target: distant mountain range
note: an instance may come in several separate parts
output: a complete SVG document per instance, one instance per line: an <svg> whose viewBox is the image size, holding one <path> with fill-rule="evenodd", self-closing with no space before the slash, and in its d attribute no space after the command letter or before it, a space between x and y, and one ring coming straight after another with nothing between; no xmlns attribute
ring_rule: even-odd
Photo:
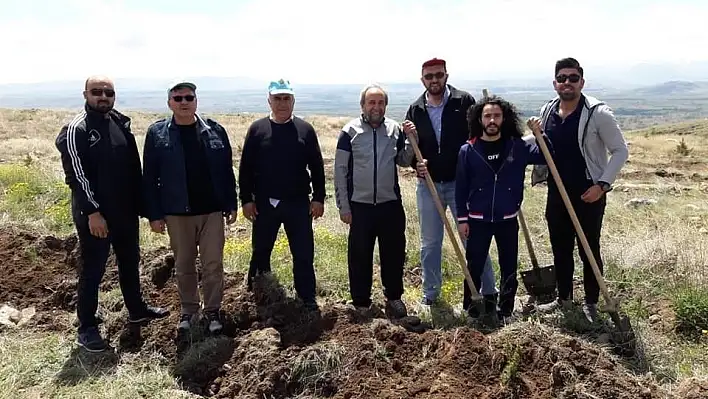
<svg viewBox="0 0 708 399"><path fill-rule="evenodd" d="M644 86L630 85L616 86L602 82L586 85L585 92L612 103L618 114L631 115L636 114L631 100L658 102L662 112L670 112L676 100L685 99L693 101L698 99L708 103L708 78L702 81L672 80ZM198 89L200 111L210 113L262 113L268 110L266 95L267 82L249 78L195 77ZM82 107L83 81L49 82L0 85L0 108L52 108L75 109ZM296 113L303 115L315 114L353 116L359 113L359 95L362 85L348 84L336 84L326 85L306 84L296 86ZM476 98L480 98L484 88L513 102L524 115L536 114L542 104L555 96L551 82L537 79L517 80L455 81L451 79L450 84L468 91ZM170 80L142 79L115 79L118 92L117 108L125 110L139 110L157 112L166 112L166 90ZM386 84L390 99L388 114L395 118L403 118L408 105L421 95L423 88L419 82ZM653 113L642 105L641 114Z"/></svg>
<svg viewBox="0 0 708 399"><path fill-rule="evenodd" d="M706 96L708 93L708 81L670 81L659 84L640 88L632 90L632 93L641 96Z"/></svg>

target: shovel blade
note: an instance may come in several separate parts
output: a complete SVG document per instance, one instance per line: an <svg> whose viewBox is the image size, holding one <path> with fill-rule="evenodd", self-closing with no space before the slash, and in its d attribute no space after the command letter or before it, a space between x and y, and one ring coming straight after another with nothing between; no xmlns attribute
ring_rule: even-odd
<svg viewBox="0 0 708 399"><path fill-rule="evenodd" d="M621 316L615 312L611 312L610 316L615 326L615 330L611 334L611 340L615 346L615 350L620 356L631 357L635 355L637 350L637 337L634 331L628 316Z"/></svg>
<svg viewBox="0 0 708 399"><path fill-rule="evenodd" d="M555 269L554 265L550 265L522 271L520 273L525 289L530 296L538 298L550 298L552 299L556 297L556 284Z"/></svg>

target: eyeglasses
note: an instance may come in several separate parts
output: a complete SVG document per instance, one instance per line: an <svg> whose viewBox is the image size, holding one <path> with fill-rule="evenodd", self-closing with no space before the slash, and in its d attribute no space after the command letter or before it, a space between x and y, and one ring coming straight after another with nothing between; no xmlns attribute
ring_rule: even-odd
<svg viewBox="0 0 708 399"><path fill-rule="evenodd" d="M106 89L97 88L89 90L92 96L101 97L104 93L106 97L114 97L115 93L115 91L111 89Z"/></svg>
<svg viewBox="0 0 708 399"><path fill-rule="evenodd" d="M572 74L568 75L562 74L558 74L560 75L556 76L556 81L559 83L564 83L568 80L572 83L578 83L581 78L581 76L577 74Z"/></svg>
<svg viewBox="0 0 708 399"><path fill-rule="evenodd" d="M187 101L187 102L191 102L194 101L195 97L194 95L187 95L183 96L179 95L177 95L172 97L172 99L176 102L182 102L183 99Z"/></svg>
<svg viewBox="0 0 708 399"><path fill-rule="evenodd" d="M427 80L432 80L433 78L442 79L445 75L445 73L443 72L438 72L434 74L432 73L425 74L423 77Z"/></svg>

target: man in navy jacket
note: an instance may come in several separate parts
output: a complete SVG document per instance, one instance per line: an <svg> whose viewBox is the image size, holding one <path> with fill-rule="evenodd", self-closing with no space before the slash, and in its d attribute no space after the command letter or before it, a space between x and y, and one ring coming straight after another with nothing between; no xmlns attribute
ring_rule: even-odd
<svg viewBox="0 0 708 399"><path fill-rule="evenodd" d="M485 318L495 326L499 319L504 320L511 317L518 285L517 276L518 248L518 225L517 216L523 200L525 169L528 164L545 164L545 159L530 135L528 141L523 139L517 113L511 104L498 97L486 97L467 112L471 139L461 147L457 164L456 197L458 228L461 235L467 239L466 254L469 270L475 286L479 286L483 269L493 236L498 247L500 272L500 289L499 308L497 313L495 297L485 294ZM465 283L465 301L470 302L470 291ZM533 125L534 130L540 130L537 120Z"/></svg>
<svg viewBox="0 0 708 399"><path fill-rule="evenodd" d="M195 263L198 250L201 261L204 313L209 323L209 332L216 333L222 329L219 312L223 295L223 275L224 217L229 225L235 221L237 213L237 198L235 176L232 164L232 150L226 130L214 120L202 118L197 112L196 84L182 81L168 87L168 104L173 113L172 117L157 121L148 128L144 145L144 168L143 179L148 219L153 232L164 233L166 226L175 258L177 284L180 295L182 311L178 327L182 331L188 330L200 307L197 272Z"/></svg>

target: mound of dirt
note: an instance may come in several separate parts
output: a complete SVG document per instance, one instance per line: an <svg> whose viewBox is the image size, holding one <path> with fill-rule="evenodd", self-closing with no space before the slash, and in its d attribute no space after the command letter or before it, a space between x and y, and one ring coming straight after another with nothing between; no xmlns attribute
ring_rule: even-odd
<svg viewBox="0 0 708 399"><path fill-rule="evenodd" d="M75 299L76 275L74 261L70 255L77 245L77 238L73 236L63 240L52 237L42 237L24 232L16 232L10 229L1 229L0 234L0 257L3 261L3 271L0 275L0 303L6 303L18 309L33 306L40 310L50 310L56 308L68 310L74 305Z"/></svg>
<svg viewBox="0 0 708 399"><path fill-rule="evenodd" d="M520 322L488 335L468 327L446 330L432 330L412 318L392 324L377 307L363 313L342 304L323 303L319 312L308 311L270 276L263 276L249 292L240 273L226 273L222 316L225 326L222 336L211 337L202 323L186 334L178 335L176 329L180 306L174 278L174 261L168 250L160 249L143 255L141 275L143 293L148 303L172 309L169 317L136 327L125 325L125 311L122 306L105 306L107 313L102 328L106 337L120 351L159 353L183 388L197 394L221 398L259 398L312 397L352 398L510 398L664 398L672 397L652 382L631 375L610 352L537 323ZM66 240L0 231L0 254L5 260L5 272L0 275L0 300L19 308L36 305L39 320L51 312L72 313L76 271L79 266L75 236ZM115 266L109 264L102 290L118 287ZM700 392L700 383L684 387L686 394Z"/></svg>
<svg viewBox="0 0 708 399"><path fill-rule="evenodd" d="M3 271L0 275L0 303L5 303L19 309L33 306L45 315L49 312L60 310L73 312L76 304L76 287L78 279L78 273L82 265L80 254L80 246L75 234L62 239L51 236L44 236L23 231L19 232L9 228L2 228L0 232L0 257L3 261ZM171 277L174 263L166 249L161 248L143 255L142 266L143 280L150 280L159 288ZM115 255L111 249L100 289L105 292L119 287L117 265Z"/></svg>
<svg viewBox="0 0 708 399"><path fill-rule="evenodd" d="M178 318L177 312L142 329L133 341L134 349L161 352L183 386L194 393L221 398L306 397L361 398L468 398L471 392L480 398L666 398L667 394L652 382L632 376L610 352L538 324L520 322L488 336L468 327L448 331L430 330L415 333L407 326L389 322L378 307L364 313L340 304L326 304L317 312L308 312L270 277L255 283L253 292L247 291L241 274L227 273L222 314L227 324L221 337L208 337L203 325L194 328L188 336L178 336L175 328ZM179 299L173 284L167 283L162 290L150 285L145 288L156 304L179 309ZM119 340L125 349L131 346L117 324L110 329L112 337L123 334Z"/></svg>
<svg viewBox="0 0 708 399"><path fill-rule="evenodd" d="M695 399L708 398L708 379L688 378L680 383L676 391L676 396L683 399Z"/></svg>

